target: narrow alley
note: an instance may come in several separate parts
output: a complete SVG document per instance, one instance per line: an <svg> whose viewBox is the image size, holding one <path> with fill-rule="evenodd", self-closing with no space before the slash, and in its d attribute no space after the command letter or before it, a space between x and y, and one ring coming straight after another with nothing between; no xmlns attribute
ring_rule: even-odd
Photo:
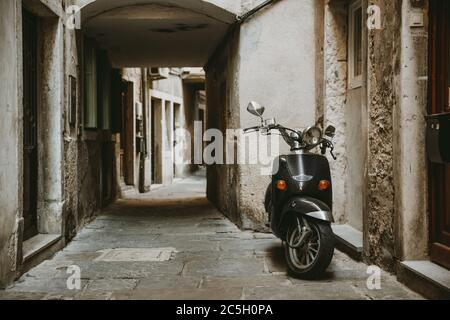
<svg viewBox="0 0 450 320"><path fill-rule="evenodd" d="M126 200L121 200L109 207L93 222L86 226L66 248L50 260L46 261L28 272L11 288L0 294L0 299L140 299L233 300L244 299L255 300L278 299L420 299L420 297L396 281L395 277L382 272L381 290L368 290L366 284L368 278L366 265L352 260L344 254L336 251L334 260L323 280L317 281L296 280L287 276L281 243L270 234L241 231L213 207L206 199L204 191L206 186L204 174L200 173L167 187L163 187L146 195L131 196ZM81 290L69 290L66 283L68 278L67 269L75 264L81 268Z"/></svg>
<svg viewBox="0 0 450 320"><path fill-rule="evenodd" d="M177 299L257 300L346 299L450 299L450 57L450 1L439 0L1 0L0 13L0 299L78 300Z"/></svg>

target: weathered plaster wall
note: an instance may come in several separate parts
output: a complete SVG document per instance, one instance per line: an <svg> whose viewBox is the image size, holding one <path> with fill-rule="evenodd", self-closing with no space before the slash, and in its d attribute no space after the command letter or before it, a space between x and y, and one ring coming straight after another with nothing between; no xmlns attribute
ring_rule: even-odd
<svg viewBox="0 0 450 320"><path fill-rule="evenodd" d="M68 79L65 82L65 87L63 117L64 120L63 125L64 131L63 135L64 141L63 163L64 167L64 200L63 233L67 242L73 238L78 230L84 223L80 220L83 215L78 210L79 192L78 158L79 160L78 147L80 130L81 110L80 106L81 96L80 84L81 86L80 76L78 68L81 64L81 58L78 54L77 40L75 32L65 28L65 70ZM69 76L75 77L76 85L76 103L77 107L76 114L75 123L70 124L70 91Z"/></svg>
<svg viewBox="0 0 450 320"><path fill-rule="evenodd" d="M94 130L86 130L82 128L84 103L83 92L83 48L79 47L83 41L81 37L77 40L74 30L66 30L65 82L65 104L63 108L64 116L63 120L64 126L64 217L63 225L65 230L64 235L66 239L71 239L81 227L93 219L100 210L116 198L117 188L117 181L114 168L116 164L114 155L116 150L116 143L110 131L104 131L99 128ZM77 83L77 102L76 121L75 125L69 125L70 108L69 103L70 88L69 83L69 75L75 76ZM109 197L105 196L104 190L108 190ZM111 177L102 177L106 173Z"/></svg>
<svg viewBox="0 0 450 320"><path fill-rule="evenodd" d="M239 71L240 63L240 58L238 54L239 46L239 30L234 30L224 42L217 50L215 55L206 68L206 88L207 94L206 129L215 128L224 132L227 128L232 129L236 129L240 128L239 96L239 85L237 75ZM216 205L218 209L239 226L243 226L243 218L239 209L239 192L240 186L238 178L239 172L238 164L224 165L216 164L207 166L207 195L209 200Z"/></svg>
<svg viewBox="0 0 450 320"><path fill-rule="evenodd" d="M62 134L63 130L64 82L64 33L63 24L59 18L40 18L39 31L39 71L40 75L39 82L39 95L40 101L38 107L38 165L38 232L46 234L56 234L61 235L62 230L63 200L63 151Z"/></svg>
<svg viewBox="0 0 450 320"><path fill-rule="evenodd" d="M396 257L402 260L419 260L426 259L428 255L428 238L427 185L427 166L425 142L425 116L427 108L428 40L428 33L427 8L410 8L410 1L403 1L402 10L401 43L401 58L399 103L394 114L394 151L395 177L394 182L396 192L395 196L396 238ZM423 14L425 18L425 23L423 27L411 28L409 24L409 16L413 13Z"/></svg>
<svg viewBox="0 0 450 320"><path fill-rule="evenodd" d="M63 160L62 164L64 169L63 184L63 235L66 241L70 241L84 225L93 219L105 203L102 200L102 187L108 187L101 185L102 155L102 145L110 145L111 151L114 147L108 139L108 134L103 135L100 131L91 131L87 132L82 129L83 118L82 71L82 56L78 55L83 51L78 45L75 32L66 28L65 33L64 88L64 103L61 107L64 145L63 146ZM75 124L69 124L70 110L70 98L71 92L69 75L76 79L76 93L77 105ZM115 181L111 181L112 197L115 198ZM115 161L112 156L111 162Z"/></svg>
<svg viewBox="0 0 450 320"><path fill-rule="evenodd" d="M258 119L247 113L246 106L251 101L257 101L267 107L266 118L275 117L278 122L289 127L302 128L315 124L316 117L315 92L315 35L315 25L314 21L315 13L314 1L285 0L276 3L253 17L242 25L240 33L238 86L240 86L238 106L240 114L240 124L242 128L256 125ZM271 178L259 174L259 168L251 165L244 165L239 167L239 181L240 185L239 202L241 213L261 222L267 219L263 204L265 191ZM287 151L281 140L282 151ZM301 12L302 19L297 18Z"/></svg>
<svg viewBox="0 0 450 320"><path fill-rule="evenodd" d="M347 104L347 40L348 36L347 17L347 1L326 1L325 10L325 24L324 57L325 69L324 120L324 126L332 125L336 127L336 135L334 139L335 149L337 160L330 160L330 164L333 182L333 214L337 223L343 224L349 222L346 214L347 210L348 201L347 197L348 171L347 148L349 147L346 140L347 130L346 112Z"/></svg>
<svg viewBox="0 0 450 320"><path fill-rule="evenodd" d="M241 25L240 31L233 34L228 40L228 45L220 49L222 53L210 61L207 76L208 106L208 128L217 128L222 130L254 126L259 120L247 113L246 106L250 101L255 100L266 106L266 118L276 117L277 121L287 126L301 129L315 123L315 101L316 97L314 77L316 68L314 21L315 12L314 1L285 0L277 3L262 11ZM269 176L261 175L259 166L251 165L216 165L208 169L208 197L233 220L244 227L260 227L267 219L264 209L264 194L270 180ZM247 6L250 8L260 2L256 1ZM302 19L298 19L298 13L302 13Z"/></svg>
<svg viewBox="0 0 450 320"><path fill-rule="evenodd" d="M179 75L172 74L170 73L168 78L166 79L159 80L155 81L152 82L152 88L153 90L157 90L163 92L172 97L182 99L183 95L183 86L182 81Z"/></svg>
<svg viewBox="0 0 450 320"><path fill-rule="evenodd" d="M368 107L369 111L368 144L368 157L367 161L368 171L367 209L366 228L364 243L364 254L367 260L378 264L388 269L394 269L394 215L395 211L394 182L394 147L393 143L394 129L394 112L399 106L399 90L401 63L401 1L375 0L374 4L379 6L384 14L383 25L383 30L372 30L368 36Z"/></svg>
<svg viewBox="0 0 450 320"><path fill-rule="evenodd" d="M19 77L22 67L21 59L22 55L20 30L17 23L21 23L21 1L0 1L0 7L0 110L2 115L0 119L0 145L2 149L0 157L0 256L0 288L5 286L12 281L17 270L18 249L21 239L19 228L22 208L22 174L22 133L21 126L22 108L21 77Z"/></svg>

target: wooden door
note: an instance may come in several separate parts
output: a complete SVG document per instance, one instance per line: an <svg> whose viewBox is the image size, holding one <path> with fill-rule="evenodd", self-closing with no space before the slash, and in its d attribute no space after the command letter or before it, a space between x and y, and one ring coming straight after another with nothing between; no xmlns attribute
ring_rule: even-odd
<svg viewBox="0 0 450 320"><path fill-rule="evenodd" d="M430 75L429 114L433 114L450 113L449 94L450 96L450 1L446 0L430 0L430 44L429 61ZM450 165L429 163L429 192L431 220L431 260L450 269Z"/></svg>
<svg viewBox="0 0 450 320"><path fill-rule="evenodd" d="M24 9L23 12L23 206L24 228L24 240L31 238L37 234L37 195L38 173L37 126L37 109L38 105L37 84L37 18Z"/></svg>

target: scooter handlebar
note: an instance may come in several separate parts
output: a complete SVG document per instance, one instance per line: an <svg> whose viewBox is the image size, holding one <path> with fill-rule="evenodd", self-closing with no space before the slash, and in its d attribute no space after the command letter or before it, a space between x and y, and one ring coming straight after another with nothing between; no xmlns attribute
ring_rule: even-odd
<svg viewBox="0 0 450 320"><path fill-rule="evenodd" d="M258 126L254 126L256 127L252 127L244 129L244 133L256 132L260 130L260 127Z"/></svg>

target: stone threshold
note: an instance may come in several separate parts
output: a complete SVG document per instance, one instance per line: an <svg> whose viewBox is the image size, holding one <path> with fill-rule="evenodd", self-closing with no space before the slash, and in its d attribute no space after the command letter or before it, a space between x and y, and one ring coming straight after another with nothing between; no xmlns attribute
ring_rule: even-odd
<svg viewBox="0 0 450 320"><path fill-rule="evenodd" d="M57 242L61 239L61 235L57 234L38 234L38 235L29 239L23 242L23 260L24 262L28 261Z"/></svg>
<svg viewBox="0 0 450 320"><path fill-rule="evenodd" d="M450 299L450 270L444 268L428 260L422 261L409 261L399 262L397 268L397 276L398 280L425 297L431 299L443 299L447 300Z"/></svg>
<svg viewBox="0 0 450 320"><path fill-rule="evenodd" d="M362 261L363 245L363 233L355 229L349 225L343 224L345 225L332 225L332 228L335 235L337 249L347 254L352 258L358 261Z"/></svg>

